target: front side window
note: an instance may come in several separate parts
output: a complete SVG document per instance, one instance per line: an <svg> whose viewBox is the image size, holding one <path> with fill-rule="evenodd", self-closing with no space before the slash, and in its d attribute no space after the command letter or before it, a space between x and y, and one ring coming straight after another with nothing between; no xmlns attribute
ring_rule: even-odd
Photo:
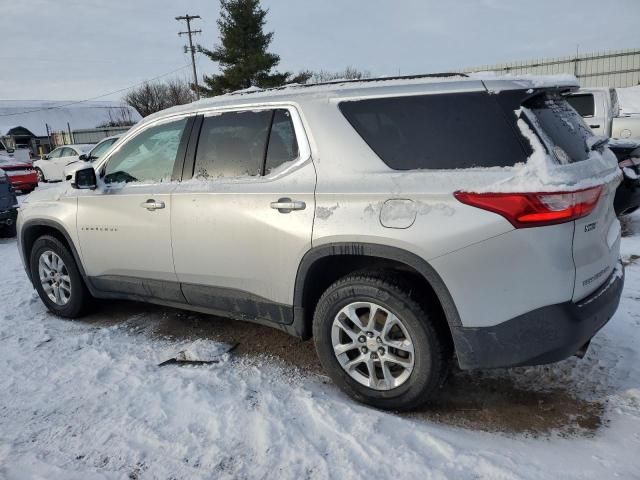
<svg viewBox="0 0 640 480"><path fill-rule="evenodd" d="M97 145L93 148L88 156L91 161L95 160L99 158L115 143L116 139L109 139L111 140L106 140Z"/></svg>
<svg viewBox="0 0 640 480"><path fill-rule="evenodd" d="M61 157L62 151L63 153L64 148L57 148L50 152L50 154L48 156L49 159L53 159Z"/></svg>
<svg viewBox="0 0 640 480"><path fill-rule="evenodd" d="M262 111L230 112L218 114L204 118L200 134L195 161L195 177L204 179L224 177L257 176L262 175L266 143L272 116L272 111Z"/></svg>
<svg viewBox="0 0 640 480"><path fill-rule="evenodd" d="M114 152L109 159L104 170L104 180L108 183L146 181L158 182L170 180L187 120L187 118L150 127L123 144L118 151Z"/></svg>
<svg viewBox="0 0 640 480"><path fill-rule="evenodd" d="M583 117L593 117L595 112L594 103L594 98L592 94L580 94L576 95L571 95L566 97L567 102Z"/></svg>

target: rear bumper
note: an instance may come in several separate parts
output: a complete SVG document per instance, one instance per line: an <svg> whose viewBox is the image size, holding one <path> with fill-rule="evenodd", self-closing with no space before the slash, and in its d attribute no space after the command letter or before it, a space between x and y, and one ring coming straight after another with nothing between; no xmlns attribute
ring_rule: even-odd
<svg viewBox="0 0 640 480"><path fill-rule="evenodd" d="M18 175L10 175L10 181L12 186L17 190L32 190L36 188L38 184L37 175L35 171L26 174Z"/></svg>
<svg viewBox="0 0 640 480"><path fill-rule="evenodd" d="M553 363L572 356L582 347L605 325L615 312L618 306L624 282L624 267L619 263L614 272L599 290L577 303L569 302L543 307L491 327L453 327L452 331L458 359L461 369L510 367Z"/></svg>

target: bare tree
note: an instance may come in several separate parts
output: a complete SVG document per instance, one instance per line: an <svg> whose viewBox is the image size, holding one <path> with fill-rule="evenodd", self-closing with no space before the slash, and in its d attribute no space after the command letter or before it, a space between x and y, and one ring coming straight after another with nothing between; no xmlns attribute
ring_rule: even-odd
<svg viewBox="0 0 640 480"><path fill-rule="evenodd" d="M195 95L189 83L178 79L166 81L148 82L135 89L132 90L125 95L124 101L136 109L143 117L164 109L177 105L189 103L195 100Z"/></svg>
<svg viewBox="0 0 640 480"><path fill-rule="evenodd" d="M371 77L371 73L368 71L362 71L348 65L344 70L335 72L323 70L306 72L309 76L309 77L306 83L314 84L340 80L357 80Z"/></svg>
<svg viewBox="0 0 640 480"><path fill-rule="evenodd" d="M109 127L113 127L130 126L135 124L136 122L133 120L131 110L125 106L122 106L116 109L109 109L109 120L104 122L96 127L98 128Z"/></svg>

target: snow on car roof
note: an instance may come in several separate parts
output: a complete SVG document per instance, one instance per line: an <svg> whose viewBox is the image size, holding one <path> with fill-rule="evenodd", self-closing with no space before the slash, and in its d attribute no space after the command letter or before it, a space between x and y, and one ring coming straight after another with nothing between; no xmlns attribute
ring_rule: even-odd
<svg viewBox="0 0 640 480"><path fill-rule="evenodd" d="M151 115L145 118L145 123L170 114L177 114L210 108L261 103L267 101L300 101L317 99L323 101L329 98L368 96L374 92L381 95L420 92L423 85L435 90L441 88L451 90L454 84L458 83L466 88L484 89L486 84L492 84L492 90L503 89L551 88L555 87L568 88L578 88L577 77L568 74L552 75L524 75L498 74L494 72L479 72L470 74L460 73L447 73L373 78L354 80L338 80L315 84L290 84L280 87L265 89L254 87L196 101L189 104L173 107Z"/></svg>

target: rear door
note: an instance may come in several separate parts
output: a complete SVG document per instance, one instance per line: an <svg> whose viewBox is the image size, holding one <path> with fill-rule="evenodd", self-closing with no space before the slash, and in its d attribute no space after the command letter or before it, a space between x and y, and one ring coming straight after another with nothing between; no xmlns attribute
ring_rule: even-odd
<svg viewBox="0 0 640 480"><path fill-rule="evenodd" d="M300 118L293 106L208 114L203 118L193 164L188 168L185 160L185 177L195 176L192 182L182 182L172 194L172 213L171 226L175 269L185 297L191 304L243 317L259 318L281 323L291 323L294 281L301 258L311 246L312 227L315 208L314 193L316 178L309 147Z"/></svg>
<svg viewBox="0 0 640 480"><path fill-rule="evenodd" d="M602 191L597 205L589 215L575 221L573 244L573 256L576 272L573 300L578 301L592 293L606 281L614 271L618 262L621 231L613 206L613 201L619 181L617 161L614 154L604 146L593 149L589 149L589 140L594 136L582 119L563 97L549 93L539 96L524 104L534 115L539 128L543 130L546 142L551 143L550 148L559 164L566 164L563 168L563 174L572 176L572 183L589 182L594 185L602 181Z"/></svg>

